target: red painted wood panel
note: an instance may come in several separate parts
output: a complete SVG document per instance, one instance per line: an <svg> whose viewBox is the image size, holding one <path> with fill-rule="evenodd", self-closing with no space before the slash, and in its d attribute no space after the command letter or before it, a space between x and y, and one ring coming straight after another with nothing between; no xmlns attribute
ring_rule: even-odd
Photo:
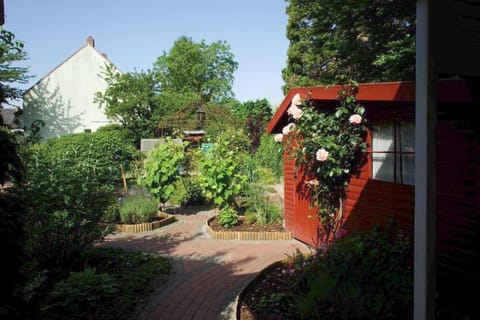
<svg viewBox="0 0 480 320"><path fill-rule="evenodd" d="M284 155L284 200L284 211L285 229L295 234L295 192L295 177L294 179L295 164L294 160L290 159Z"/></svg>
<svg viewBox="0 0 480 320"><path fill-rule="evenodd" d="M436 251L437 271L440 278L439 287L450 282L455 286L461 283L463 288L470 287L472 291L477 289L479 284L478 271L480 267L478 256L480 241L480 153L478 131L475 124L469 120L478 118L478 106L467 106L463 105L458 107L454 106L440 106L439 110L440 118L437 125L436 164L437 179L436 184L437 191L436 204Z"/></svg>

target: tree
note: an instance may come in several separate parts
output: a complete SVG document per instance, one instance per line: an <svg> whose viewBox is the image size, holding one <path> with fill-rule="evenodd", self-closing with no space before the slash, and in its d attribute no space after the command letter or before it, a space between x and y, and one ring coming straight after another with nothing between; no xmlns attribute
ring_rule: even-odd
<svg viewBox="0 0 480 320"><path fill-rule="evenodd" d="M232 105L233 113L243 119L247 119L249 116L255 118L261 114L267 122L271 119L272 115L272 107L267 99L259 99L255 100L249 100L241 104L239 103Z"/></svg>
<svg viewBox="0 0 480 320"><path fill-rule="evenodd" d="M388 0L361 0L357 1L335 0L286 0L288 4L286 11L289 17L287 28L287 37L290 41L286 67L283 71L283 78L285 82L283 89L285 93L292 87L339 83L345 83L352 79L358 82L369 82L395 80L414 80L415 39L415 1L407 0L392 1Z"/></svg>
<svg viewBox="0 0 480 320"><path fill-rule="evenodd" d="M158 57L154 65L154 72L161 89L161 97L171 102L177 110L189 103L195 102L199 105L204 105L210 102L215 102L220 103L224 102L233 96L232 87L234 78L232 73L238 68L238 63L234 61L234 56L230 51L230 47L225 41L219 41L207 44L203 40L199 43L195 43L192 39L182 36L174 43L168 54L164 52L162 56ZM175 101L179 101L182 105L175 105Z"/></svg>
<svg viewBox="0 0 480 320"><path fill-rule="evenodd" d="M15 100L21 98L23 91L12 84L23 84L27 82L30 77L27 73L28 69L24 67L13 66L14 62L26 60L27 56L24 50L24 42L15 39L15 34L0 27L0 103L6 102L7 100L11 99Z"/></svg>
<svg viewBox="0 0 480 320"><path fill-rule="evenodd" d="M154 132L158 118L157 115L161 112L157 98L158 92L158 87L155 81L153 73L149 71L143 72L134 72L122 74L116 71L113 65L107 64L104 69L103 76L109 86L104 93L98 91L95 96L95 101L105 106L106 115L110 118L119 121L123 126L129 130L138 145L141 138L149 138L154 136Z"/></svg>
<svg viewBox="0 0 480 320"><path fill-rule="evenodd" d="M105 106L107 116L121 122L135 137L137 145L141 138L156 136L160 120L181 110L185 113L185 109L191 106L191 111L186 114L193 115L200 106L205 107L211 103L224 103L232 98L233 72L238 68L227 43L219 41L208 45L204 41L195 44L190 38L181 37L174 44L169 53L165 53L156 60L153 71L135 72L120 74L110 65L106 65L103 76L109 85L105 93L96 93L95 101Z"/></svg>
<svg viewBox="0 0 480 320"><path fill-rule="evenodd" d="M259 99L255 100L249 100L243 103L231 103L232 113L245 122L245 132L248 136L250 140L250 151L254 153L260 144L260 138L265 131L266 123L272 118L272 109L268 99Z"/></svg>

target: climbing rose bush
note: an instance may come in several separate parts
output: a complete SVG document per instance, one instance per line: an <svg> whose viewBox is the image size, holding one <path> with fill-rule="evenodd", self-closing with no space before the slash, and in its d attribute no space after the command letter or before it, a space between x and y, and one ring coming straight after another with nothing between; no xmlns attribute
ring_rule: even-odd
<svg viewBox="0 0 480 320"><path fill-rule="evenodd" d="M358 174L366 158L366 120L364 116L365 108L354 99L358 89L356 83L345 87L339 92L337 102L332 108L316 108L309 95L303 98L298 94L294 96L287 111L289 122L282 130L282 134L274 137L276 142L284 141L287 151L295 160L296 168L303 172L304 196L311 202L311 208L315 209L322 224L322 231L321 240L326 244L333 240L343 216L343 200L351 177Z"/></svg>

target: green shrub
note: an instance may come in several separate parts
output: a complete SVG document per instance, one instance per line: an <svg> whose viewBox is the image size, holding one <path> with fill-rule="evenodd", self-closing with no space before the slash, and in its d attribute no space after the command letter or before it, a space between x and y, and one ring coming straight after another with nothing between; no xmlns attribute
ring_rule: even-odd
<svg viewBox="0 0 480 320"><path fill-rule="evenodd" d="M67 279L57 284L52 293L52 303L46 310L45 319L114 319L119 317L118 311L112 310L111 306L120 289L118 283L111 275L103 273L97 273L94 269L88 268L81 272L72 272Z"/></svg>
<svg viewBox="0 0 480 320"><path fill-rule="evenodd" d="M44 299L40 300L38 312L32 319L50 320L71 319L122 320L133 319L135 307L153 291L152 280L156 279L160 281L165 280L171 269L168 259L157 255L150 254L145 252L95 246L84 251L77 265L77 270L71 273L63 280L56 283L51 291L43 291Z"/></svg>
<svg viewBox="0 0 480 320"><path fill-rule="evenodd" d="M118 248L94 247L85 251L83 257L86 265L96 269L99 273L109 273L114 274L118 278L120 282L127 282L127 284L121 286L125 289L131 288L135 290L144 290L150 283L151 278L158 274L168 274L170 270L170 265L167 259L163 257L140 251L128 251Z"/></svg>
<svg viewBox="0 0 480 320"><path fill-rule="evenodd" d="M116 202L115 191L121 181L120 164L128 169L129 162L136 157L137 152L133 147L111 132L97 132L71 135L50 139L29 149L24 155L25 171L25 182L20 192L27 209L25 224L28 251L32 258L36 260L40 269L48 269L53 268L61 272L67 272L74 259L87 247L102 239L105 230L100 227L99 223L108 209Z"/></svg>
<svg viewBox="0 0 480 320"><path fill-rule="evenodd" d="M244 215L244 222L247 224L255 224L257 221L257 217L255 212L250 211L246 211Z"/></svg>
<svg viewBox="0 0 480 320"><path fill-rule="evenodd" d="M272 180L276 182L280 181L283 176L283 149L281 144L275 142L272 136L268 134L263 134L260 140L260 146L253 155L254 160L255 159L258 168L268 169L269 172L263 171L260 175L260 180L265 179L265 183L270 184Z"/></svg>
<svg viewBox="0 0 480 320"><path fill-rule="evenodd" d="M245 210L245 215L255 215L255 222L262 225L276 223L280 221L282 217L280 208L275 204L270 202L266 194L265 188L260 185L254 184L249 186L244 200L242 204Z"/></svg>
<svg viewBox="0 0 480 320"><path fill-rule="evenodd" d="M229 141L218 141L213 149L201 156L199 161L200 173L198 181L203 193L207 199L212 201L217 206L221 208L227 207L233 204L234 198L240 194L248 177L242 171L242 154L238 152L231 146Z"/></svg>
<svg viewBox="0 0 480 320"><path fill-rule="evenodd" d="M180 175L179 169L181 165L185 160L184 145L177 145L170 139L166 139L165 143L157 145L155 148L148 152L146 160L144 164L144 173L138 178L138 183L146 188L152 196L159 200L164 208L165 204L176 192L175 183L179 179Z"/></svg>
<svg viewBox="0 0 480 320"><path fill-rule="evenodd" d="M197 205L204 204L206 200L202 193L201 189L197 182L190 177L185 176L175 182L175 188L176 192L172 196L169 201L173 205Z"/></svg>
<svg viewBox="0 0 480 320"><path fill-rule="evenodd" d="M120 207L118 203L114 203L109 206L105 210L102 218L101 221L107 223L115 223L119 221L120 221Z"/></svg>
<svg viewBox="0 0 480 320"><path fill-rule="evenodd" d="M224 207L220 212L217 217L220 224L224 227L229 228L234 226L238 224L238 214L236 210L230 207Z"/></svg>
<svg viewBox="0 0 480 320"><path fill-rule="evenodd" d="M273 138L266 134L261 137L261 143L259 148L253 153L248 154L245 158L242 164L243 170L247 176L249 183L274 184L280 182L283 176L283 171L282 148L279 144L275 142Z"/></svg>
<svg viewBox="0 0 480 320"><path fill-rule="evenodd" d="M54 273L62 274L69 271L73 267L76 260L86 248L99 241L104 237L104 229L98 225L101 218L101 214L95 214L88 212L76 210L60 210L52 212L42 212L33 210L28 216L26 227L27 249L30 256L37 262L39 270L46 269Z"/></svg>
<svg viewBox="0 0 480 320"><path fill-rule="evenodd" d="M319 257L305 267L296 270L299 275L296 283L293 287L296 297L296 303L299 314L304 318L321 318L330 319L332 314L336 319L406 319L411 318L413 287L412 271L407 262L410 254L409 244L403 237L393 243L388 242L388 235L376 231L339 239L331 246L325 256Z"/></svg>
<svg viewBox="0 0 480 320"><path fill-rule="evenodd" d="M106 132L109 134L111 133L117 137L118 137L123 141L132 145L135 145L135 138L127 128L119 124L110 124L101 127L96 130L95 133L102 133Z"/></svg>
<svg viewBox="0 0 480 320"><path fill-rule="evenodd" d="M130 224L131 223L144 223L150 221L157 216L158 212L158 201L144 196L140 195L138 196L130 196L125 198L122 203L119 209L120 217L122 223Z"/></svg>
<svg viewBox="0 0 480 320"><path fill-rule="evenodd" d="M188 185L188 188L185 196L182 202L186 205L199 205L203 204L207 201L206 200L198 183L194 182L193 182Z"/></svg>
<svg viewBox="0 0 480 320"><path fill-rule="evenodd" d="M134 145L114 131L98 131L93 133L84 133L68 135L57 138L53 138L48 140L39 147L42 156L48 161L55 163L56 159L61 158L70 160L74 166L79 166L88 165L93 172L95 179L101 183L113 187L117 185L121 182L121 164L127 171L130 167L130 163L140 156L139 152L135 149Z"/></svg>

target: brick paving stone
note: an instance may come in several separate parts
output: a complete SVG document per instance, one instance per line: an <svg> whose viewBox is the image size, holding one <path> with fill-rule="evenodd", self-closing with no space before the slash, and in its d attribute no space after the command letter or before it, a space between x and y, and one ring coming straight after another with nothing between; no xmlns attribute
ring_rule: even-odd
<svg viewBox="0 0 480 320"><path fill-rule="evenodd" d="M156 290L149 299L149 303L143 310L139 310L139 320L183 320L188 319L227 320L236 319L236 304L237 296L245 286L250 281L263 269L273 263L295 253L298 248L303 252L309 252L308 247L302 243L295 240L281 241L257 241L213 240L206 234L205 229L206 220L215 214L214 210L210 210L188 215L176 214L177 222L153 231L135 234L117 233L106 238L106 245L161 254L169 258L172 264L172 271L166 283Z"/></svg>

